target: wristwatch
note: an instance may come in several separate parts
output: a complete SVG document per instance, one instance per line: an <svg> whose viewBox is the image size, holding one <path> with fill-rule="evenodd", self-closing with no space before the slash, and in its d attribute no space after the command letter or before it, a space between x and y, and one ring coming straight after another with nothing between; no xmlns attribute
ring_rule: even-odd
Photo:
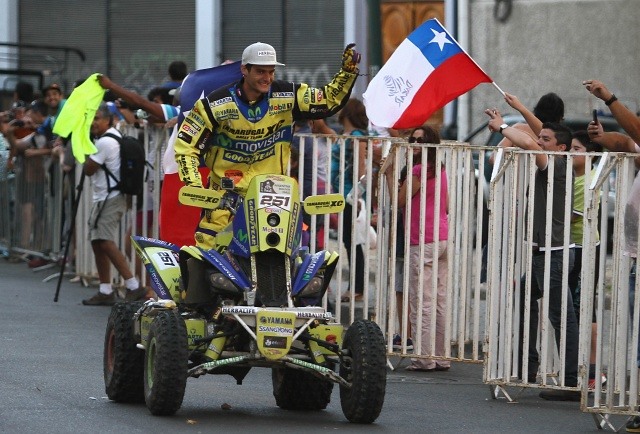
<svg viewBox="0 0 640 434"><path fill-rule="evenodd" d="M503 125L500 125L499 129L499 133L502 133L505 128L509 127L509 125L505 123L501 124Z"/></svg>

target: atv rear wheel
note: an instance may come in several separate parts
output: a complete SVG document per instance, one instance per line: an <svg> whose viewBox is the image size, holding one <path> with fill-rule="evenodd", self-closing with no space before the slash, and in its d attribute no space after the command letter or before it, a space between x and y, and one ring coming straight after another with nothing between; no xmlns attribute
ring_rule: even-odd
<svg viewBox="0 0 640 434"><path fill-rule="evenodd" d="M137 342L134 335L133 327L134 323L133 316L143 303L118 303L113 306L107 323L104 345L103 362L103 369L106 392L109 399L119 402L136 403L144 402L144 382L143 378L144 366L144 352L136 347Z"/></svg>
<svg viewBox="0 0 640 434"><path fill-rule="evenodd" d="M384 402L386 383L386 367L385 348L383 334L376 323L366 320L356 320L347 330L343 342L343 348L347 354L340 366L340 376L344 378L351 383L351 387L340 385L340 391L341 405L344 415L350 422L359 423L371 423L376 420L380 413Z"/></svg>
<svg viewBox="0 0 640 434"><path fill-rule="evenodd" d="M150 326L144 364L144 392L146 405L153 415L172 415L179 409L182 403L186 386L188 360L189 354L186 327L184 322L176 310L161 311L155 318Z"/></svg>
<svg viewBox="0 0 640 434"><path fill-rule="evenodd" d="M300 370L289 368L273 368L272 372L273 394L279 407L286 410L309 410L313 411L322 410L326 408L330 401L333 385L332 381L324 380L309 373Z"/></svg>

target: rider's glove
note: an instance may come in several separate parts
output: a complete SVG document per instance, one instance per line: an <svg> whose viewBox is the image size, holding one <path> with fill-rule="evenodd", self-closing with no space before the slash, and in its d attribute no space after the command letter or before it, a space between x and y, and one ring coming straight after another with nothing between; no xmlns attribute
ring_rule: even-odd
<svg viewBox="0 0 640 434"><path fill-rule="evenodd" d="M342 69L348 72L353 73L358 73L358 64L361 59L361 54L352 48L355 47L355 43L350 43L352 44L347 45L343 53L342 60Z"/></svg>

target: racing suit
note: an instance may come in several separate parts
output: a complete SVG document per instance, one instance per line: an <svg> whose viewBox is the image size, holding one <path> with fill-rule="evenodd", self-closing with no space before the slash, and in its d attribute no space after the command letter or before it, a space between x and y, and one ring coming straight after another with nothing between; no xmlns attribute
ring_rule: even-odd
<svg viewBox="0 0 640 434"><path fill-rule="evenodd" d="M205 98L198 100L179 128L175 148L180 179L188 186L204 186L198 169L201 157L211 170L208 181L208 188L218 190L221 177L232 177L238 191L243 194L253 176L266 173L286 174L289 162L294 122L299 119L317 119L331 116L341 109L349 97L357 76L357 72L348 72L343 68L336 74L331 82L322 88L315 88L303 83L297 84L280 80L273 81L270 91L252 105L242 93L242 80L214 91ZM196 245L205 249L214 248L214 236L229 223L231 216L227 210L205 210L195 234Z"/></svg>

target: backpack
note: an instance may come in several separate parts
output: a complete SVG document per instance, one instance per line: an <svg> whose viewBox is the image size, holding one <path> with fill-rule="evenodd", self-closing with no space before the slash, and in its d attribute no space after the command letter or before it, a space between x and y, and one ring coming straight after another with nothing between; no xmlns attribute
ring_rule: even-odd
<svg viewBox="0 0 640 434"><path fill-rule="evenodd" d="M146 162L144 145L137 138L126 135L119 137L110 133L103 136L115 138L119 143L120 147L120 181L107 169L106 164L101 165L107 175L107 184L109 193L114 190L119 190L122 194L135 195L142 195L145 178L145 167L148 163ZM111 178L116 182L112 188L109 178Z"/></svg>

